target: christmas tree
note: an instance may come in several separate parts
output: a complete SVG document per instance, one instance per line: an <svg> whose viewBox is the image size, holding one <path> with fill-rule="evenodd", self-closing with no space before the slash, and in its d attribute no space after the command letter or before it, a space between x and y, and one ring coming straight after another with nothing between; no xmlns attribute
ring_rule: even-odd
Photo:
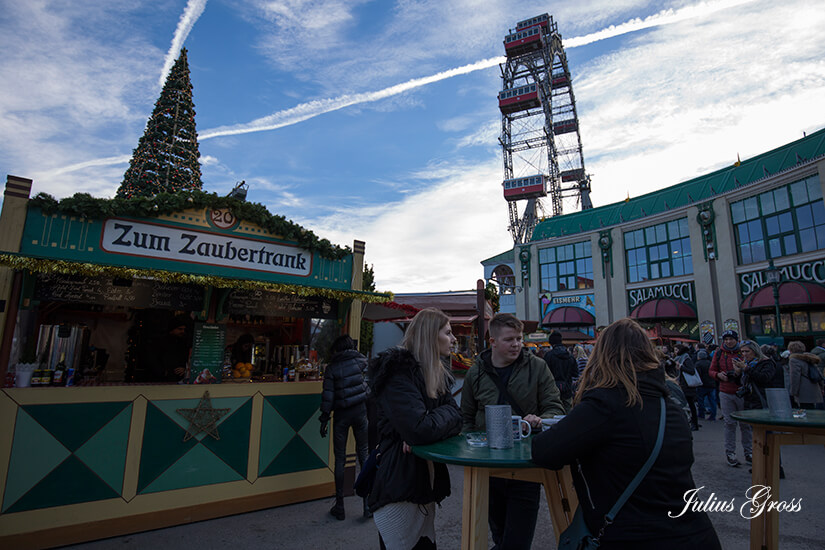
<svg viewBox="0 0 825 550"><path fill-rule="evenodd" d="M170 71L145 131L133 153L130 165L117 192L117 197L129 198L136 197L150 197L162 192L174 193L183 190L199 190L202 186L198 144L192 90L185 47Z"/></svg>

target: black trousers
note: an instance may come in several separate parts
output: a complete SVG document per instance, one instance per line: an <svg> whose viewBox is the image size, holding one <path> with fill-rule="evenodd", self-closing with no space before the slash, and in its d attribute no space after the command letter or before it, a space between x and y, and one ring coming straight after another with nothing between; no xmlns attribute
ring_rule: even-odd
<svg viewBox="0 0 825 550"><path fill-rule="evenodd" d="M488 520L494 543L493 550L530 550L534 534L540 500L540 493L541 485L538 483L490 477L489 482L489 493Z"/></svg>
<svg viewBox="0 0 825 550"><path fill-rule="evenodd" d="M335 461L334 474L336 493L336 498L343 498L344 473L346 462L346 449L349 430L352 428L355 437L356 447L356 455L359 463L359 467L363 467L369 452L367 436L368 430L366 408L364 404L344 409L336 409L333 413L333 446Z"/></svg>

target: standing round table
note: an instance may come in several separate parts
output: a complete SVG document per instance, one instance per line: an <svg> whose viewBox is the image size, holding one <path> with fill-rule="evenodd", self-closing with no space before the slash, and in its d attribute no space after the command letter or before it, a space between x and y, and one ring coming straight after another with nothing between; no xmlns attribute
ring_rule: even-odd
<svg viewBox="0 0 825 550"><path fill-rule="evenodd" d="M751 424L753 428L752 485L767 486L771 488L772 500L779 500L780 445L825 445L825 411L807 410L805 418L784 417L776 416L767 409L736 411L730 415L737 421ZM778 538L779 512L775 509L769 509L751 519L750 532L750 550L775 550L779 549Z"/></svg>
<svg viewBox="0 0 825 550"><path fill-rule="evenodd" d="M412 447L413 453L424 459L443 463L464 466L464 479L462 521L462 550L478 550L487 549L489 481L490 476L542 483L544 488L557 541L560 535L571 521L578 502L569 468L553 471L541 467L531 462L531 438L516 441L512 449L495 449L471 446L467 443L466 436L462 434L434 444Z"/></svg>

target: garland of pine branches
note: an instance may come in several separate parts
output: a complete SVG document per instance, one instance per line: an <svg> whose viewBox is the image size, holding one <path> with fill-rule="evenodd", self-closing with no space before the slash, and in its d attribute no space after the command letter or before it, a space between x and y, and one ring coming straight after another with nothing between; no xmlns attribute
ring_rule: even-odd
<svg viewBox="0 0 825 550"><path fill-rule="evenodd" d="M160 193L151 197L121 198L117 197L112 199L96 198L86 193L80 193L58 200L46 193L39 193L29 201L29 206L39 208L48 216L56 213L90 219L103 219L113 216L127 216L145 218L167 215L192 208L229 209L238 220L254 224L279 237L296 242L301 247L328 259L339 260L351 253L351 248L334 245L328 240L320 238L309 230L279 215L273 215L262 204L248 202L233 198L219 196L215 193L211 193L196 190L173 193Z"/></svg>

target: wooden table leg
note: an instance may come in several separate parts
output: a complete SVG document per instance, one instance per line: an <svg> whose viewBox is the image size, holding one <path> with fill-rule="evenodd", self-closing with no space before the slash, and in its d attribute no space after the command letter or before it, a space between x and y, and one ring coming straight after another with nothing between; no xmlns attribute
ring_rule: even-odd
<svg viewBox="0 0 825 550"><path fill-rule="evenodd" d="M780 481L779 477L780 459L780 442L781 434L769 431L766 434L766 445L767 451L765 468L767 484L771 487L771 501L780 501ZM779 549L778 540L779 516L778 510L775 509L765 512L765 541L767 550L775 550Z"/></svg>
<svg viewBox="0 0 825 550"><path fill-rule="evenodd" d="M569 525L572 517L571 505L569 499L571 491L575 496L575 492L572 488L572 479L569 473L569 469L565 468L565 470L544 470L542 482L544 488L557 543L561 534ZM564 473L567 469L567 477L570 482L570 486L566 486ZM577 505L576 501L573 505Z"/></svg>
<svg viewBox="0 0 825 550"><path fill-rule="evenodd" d="M462 550L487 550L488 516L489 482L489 470L485 468L480 468L465 466L464 473L463 507L462 514L462 541L461 546Z"/></svg>
<svg viewBox="0 0 825 550"><path fill-rule="evenodd" d="M766 452L767 440L766 442L767 430L759 425L753 425L752 474L752 486L760 486L769 485L768 478L768 465L769 461ZM765 546L765 540L767 519L765 512L751 519L750 524L750 550L762 550Z"/></svg>

